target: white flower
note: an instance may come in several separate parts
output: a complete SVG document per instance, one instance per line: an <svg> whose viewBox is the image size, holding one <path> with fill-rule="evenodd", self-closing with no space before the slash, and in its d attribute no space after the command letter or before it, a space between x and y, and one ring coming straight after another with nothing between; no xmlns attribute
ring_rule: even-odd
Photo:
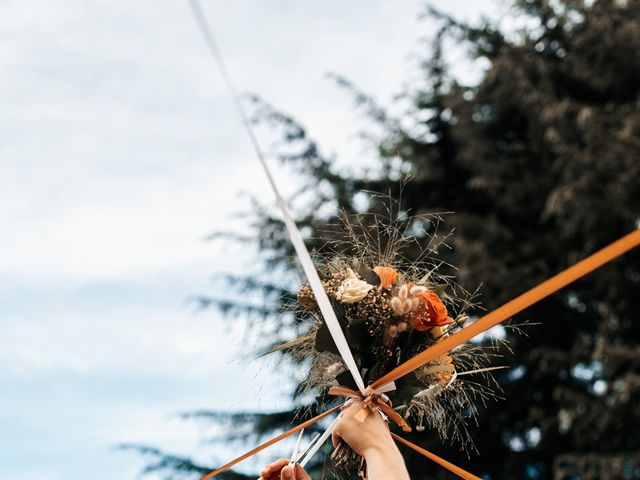
<svg viewBox="0 0 640 480"><path fill-rule="evenodd" d="M326 368L326 373L330 375L336 375L340 371L342 367L342 363L341 362L337 362L332 364Z"/></svg>
<svg viewBox="0 0 640 480"><path fill-rule="evenodd" d="M364 281L354 277L351 277L344 280L341 284L336 294L336 298L344 303L356 303L363 299L373 287L373 286Z"/></svg>

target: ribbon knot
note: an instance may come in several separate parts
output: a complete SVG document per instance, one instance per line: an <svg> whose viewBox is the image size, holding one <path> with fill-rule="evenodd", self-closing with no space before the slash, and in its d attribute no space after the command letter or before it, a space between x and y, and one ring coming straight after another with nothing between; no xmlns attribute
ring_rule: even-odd
<svg viewBox="0 0 640 480"><path fill-rule="evenodd" d="M411 428L405 421L399 413L392 408L389 397L382 393L376 393L370 386L366 389L364 394L346 387L339 386L335 386L330 388L328 392L330 395L341 396L361 400L364 404L364 408L353 417L360 422L364 422L368 416L370 412L374 412L378 410L382 411L388 418L399 426L405 432L411 432Z"/></svg>

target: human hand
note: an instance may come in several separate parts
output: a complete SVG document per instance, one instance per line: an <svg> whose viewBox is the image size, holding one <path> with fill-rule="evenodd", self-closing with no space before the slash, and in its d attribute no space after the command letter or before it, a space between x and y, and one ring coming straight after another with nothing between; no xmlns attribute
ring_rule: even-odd
<svg viewBox="0 0 640 480"><path fill-rule="evenodd" d="M378 412L370 412L361 400L355 400L349 406L342 411L341 417L333 431L332 440L335 448L339 443L341 438L359 455L365 457L371 450L383 450L396 447L390 434L389 427ZM354 417L363 409L367 409L367 415L363 422Z"/></svg>
<svg viewBox="0 0 640 480"><path fill-rule="evenodd" d="M312 480L310 476L306 472L298 463L291 467L289 466L290 460L286 459L279 459L264 468L260 475L260 480Z"/></svg>
<svg viewBox="0 0 640 480"><path fill-rule="evenodd" d="M332 438L334 446L337 446L342 438L357 454L365 458L367 466L367 477L371 480L386 480L390 478L398 480L410 480L403 458L394 442L387 424L378 412L371 412L367 410L367 417L362 421L355 416L366 407L362 401L356 400L342 412L342 416L334 429Z"/></svg>

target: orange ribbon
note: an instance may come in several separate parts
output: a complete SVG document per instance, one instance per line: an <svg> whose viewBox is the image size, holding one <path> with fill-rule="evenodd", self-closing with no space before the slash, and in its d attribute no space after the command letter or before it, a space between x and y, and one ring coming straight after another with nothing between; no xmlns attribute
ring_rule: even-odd
<svg viewBox="0 0 640 480"><path fill-rule="evenodd" d="M389 399L385 395L373 393L365 396L354 390L340 386L334 386L329 389L328 393L331 395L343 396L349 398L362 400L365 406L354 418L363 423L369 413L379 409L405 432L411 432L411 428L399 414L391 407Z"/></svg>
<svg viewBox="0 0 640 480"><path fill-rule="evenodd" d="M434 454L391 432L392 437L397 441L405 445L426 457L465 480L482 480L481 478L476 476L453 464Z"/></svg>
<svg viewBox="0 0 640 480"><path fill-rule="evenodd" d="M423 352L410 359L374 382L369 386L368 391L373 391L408 374L492 327L502 322L578 279L640 245L640 228L613 243L503 305L467 327L433 345ZM299 425L252 450L214 471L204 476L199 480L208 480L267 447L320 420L341 407L337 406ZM466 480L480 480L472 475L462 469L392 433L394 438ZM343 387L332 387L337 394L362 399L359 393ZM382 401L380 404L369 395L370 403L376 401L376 407L387 409L397 414L389 405Z"/></svg>
<svg viewBox="0 0 640 480"><path fill-rule="evenodd" d="M400 378L410 373L492 327L504 321L580 278L639 245L640 241L640 228L611 244L519 296L484 316L469 326L436 343L426 350L410 359L374 382L370 387L375 389Z"/></svg>
<svg viewBox="0 0 640 480"><path fill-rule="evenodd" d="M286 438L295 433L316 423L323 418L329 415L341 407L341 405L338 405L304 422L277 436L246 453L211 472L203 476L200 480L208 480L227 470L238 463L248 458L270 446Z"/></svg>

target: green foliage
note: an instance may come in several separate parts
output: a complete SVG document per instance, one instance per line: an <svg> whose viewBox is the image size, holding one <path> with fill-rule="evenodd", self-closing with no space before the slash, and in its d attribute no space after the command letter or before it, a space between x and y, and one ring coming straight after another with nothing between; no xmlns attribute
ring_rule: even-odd
<svg viewBox="0 0 640 480"><path fill-rule="evenodd" d="M473 291L480 283L483 307L494 308L638 226L640 210L640 1L522 0L515 3L519 17L529 19L527 30L506 33L488 22L470 26L431 9L428 14L443 25L422 67L428 88L410 88L403 97L412 103L404 118L394 119L342 78L338 83L356 92L355 101L385 133L377 141L379 157L370 160L371 170L361 177L339 172L298 122L256 99L258 121L271 123L283 133L282 160L301 174L301 190L307 193L297 222L308 232L309 246L320 250L340 207L350 214L357 211L355 199L363 191L385 192L400 199L401 211L417 213L452 211L445 224L455 230L442 259L458 268L450 271L464 288ZM503 358L512 368L498 375L506 400L480 406L479 424L469 428L480 453L469 458L427 433L410 439L477 474L498 478L618 478L640 466L640 352L637 345L640 338L640 257L635 251L519 315L516 321L541 322L538 327L527 329L528 337L508 335L515 355ZM261 207L252 221L261 250L270 253L266 268L281 267L294 255L280 220ZM478 85L464 85L464 79L450 79L443 44L454 41L465 43L472 58L487 58L489 67ZM406 454L413 479L450 477L424 459ZM296 326L294 316L267 316L265 321ZM285 341L287 329L275 328L270 342ZM292 283L303 278L293 265L287 277ZM400 178L412 175L400 197ZM367 210L380 208L371 201Z"/></svg>

